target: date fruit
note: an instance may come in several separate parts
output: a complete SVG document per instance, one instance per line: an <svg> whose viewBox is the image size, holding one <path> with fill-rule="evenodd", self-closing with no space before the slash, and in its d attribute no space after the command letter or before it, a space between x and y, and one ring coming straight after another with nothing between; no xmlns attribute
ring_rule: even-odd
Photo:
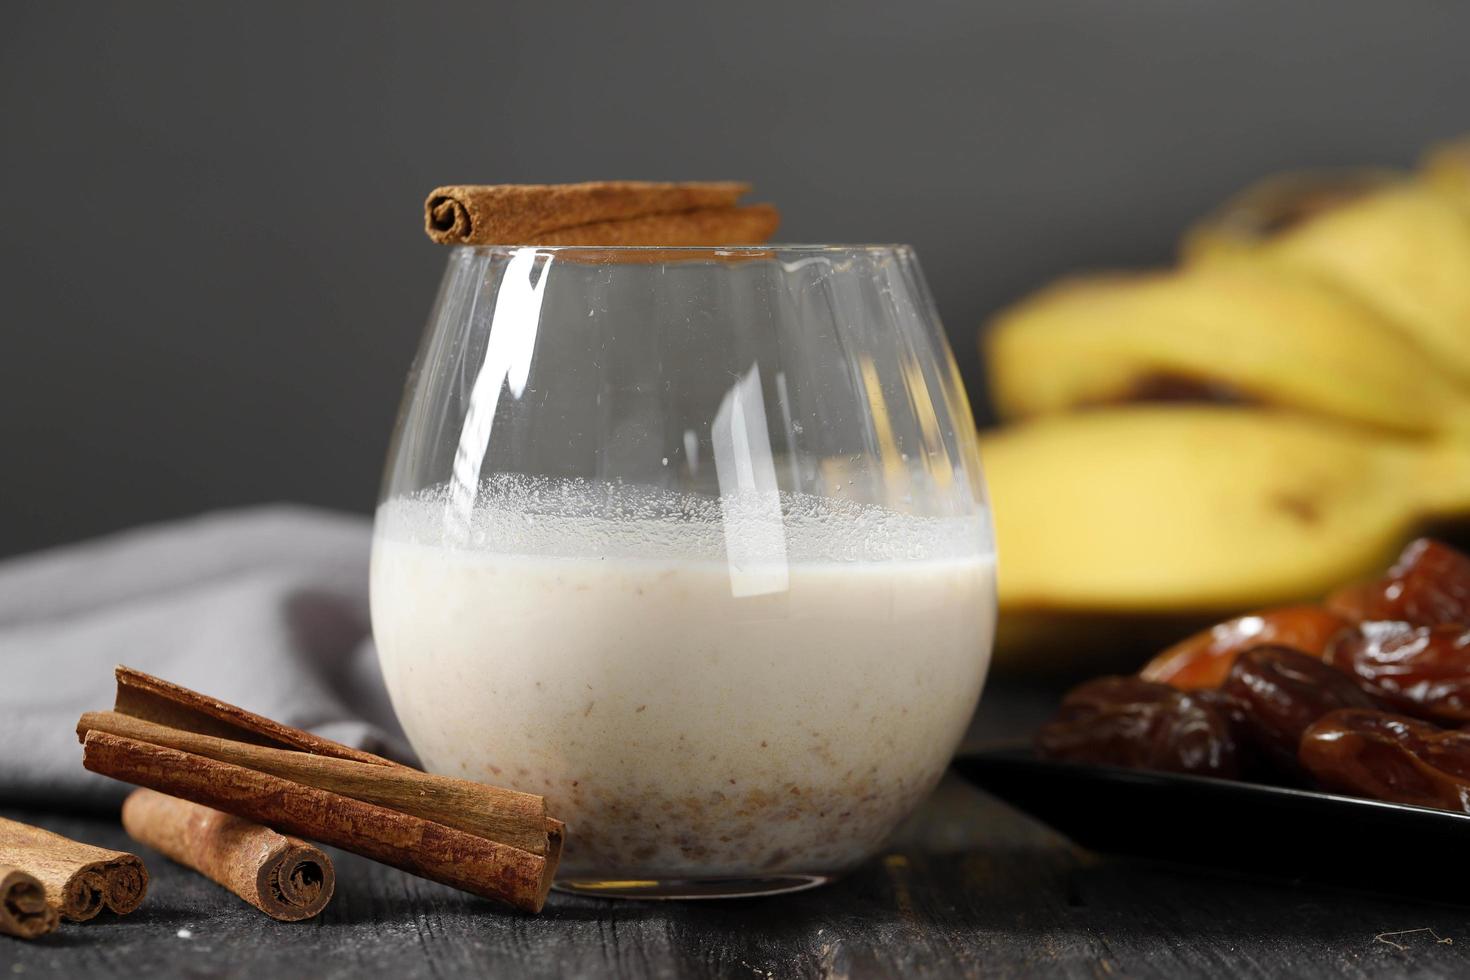
<svg viewBox="0 0 1470 980"><path fill-rule="evenodd" d="M1286 773L1299 772L1298 749L1303 732L1322 716L1342 708L1374 709L1379 706L1351 677L1308 654L1281 647L1259 647L1240 653L1220 690L1239 710L1238 723L1243 733L1262 758Z"/></svg>
<svg viewBox="0 0 1470 980"><path fill-rule="evenodd" d="M1200 697L1135 677L1102 677L1083 684L1069 691L1055 717L1037 732L1036 747L1040 756L1063 761L1110 765L1232 778L1238 774L1237 746L1226 714Z"/></svg>
<svg viewBox="0 0 1470 980"><path fill-rule="evenodd" d="M1346 709L1333 712L1316 721L1304 734L1300 747L1300 763L1325 789L1387 801L1470 813L1470 732L1442 729L1423 721L1379 711Z"/></svg>
<svg viewBox="0 0 1470 980"><path fill-rule="evenodd" d="M1398 621L1418 626L1432 626L1456 623L1470 624L1470 558L1438 541L1422 538L1409 544L1385 576L1375 581L1347 586L1332 594L1327 601L1328 608L1355 622Z"/></svg>
<svg viewBox="0 0 1470 980"><path fill-rule="evenodd" d="M1359 685L1396 711L1452 726L1470 723L1470 628L1464 625L1416 626L1401 622L1369 622L1332 640L1324 662L1356 679Z"/></svg>
<svg viewBox="0 0 1470 980"><path fill-rule="evenodd" d="M1187 690L1217 688L1224 680L1241 651L1263 645L1284 647L1320 657L1333 636L1352 625L1347 619L1320 606L1301 605L1277 608L1233 619L1196 634L1174 645L1151 660L1139 674L1143 679Z"/></svg>

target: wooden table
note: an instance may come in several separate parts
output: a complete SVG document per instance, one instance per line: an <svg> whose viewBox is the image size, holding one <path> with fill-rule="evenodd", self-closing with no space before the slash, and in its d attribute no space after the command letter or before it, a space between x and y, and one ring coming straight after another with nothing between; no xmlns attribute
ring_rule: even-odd
<svg viewBox="0 0 1470 980"><path fill-rule="evenodd" d="M107 914L30 944L0 937L0 978L49 976L440 977L467 975L522 977L1109 977L1462 977L1470 975L1470 909L1307 884L1243 878L1101 858L1080 851L1042 826L950 777L882 855L839 883L819 890L763 900L695 903L633 903L555 895L542 917L504 915L480 900L349 855L338 855L338 895L319 921L294 925L274 923L207 881L143 850L153 880L144 908L122 920ZM997 688L989 694L973 739L1009 734L1033 720L1050 696ZM114 818L5 809L4 814L109 847L132 848ZM1243 827L1241 833L1269 833L1271 828Z"/></svg>

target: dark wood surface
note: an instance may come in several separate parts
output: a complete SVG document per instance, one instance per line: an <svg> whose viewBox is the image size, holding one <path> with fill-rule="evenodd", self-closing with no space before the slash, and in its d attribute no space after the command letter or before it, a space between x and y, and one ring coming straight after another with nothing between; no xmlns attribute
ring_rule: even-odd
<svg viewBox="0 0 1470 980"><path fill-rule="evenodd" d="M474 898L349 855L338 854L338 895L317 922L276 924L199 876L129 843L114 818L7 808L4 814L105 846L138 850L154 878L144 908L124 919L105 914L31 944L0 937L0 978L49 976L438 977L469 975L520 977L1066 977L1462 977L1470 975L1470 908L1304 883L1243 877L1094 857L1032 821L950 776L883 854L837 884L809 892L760 900L693 903L634 903L555 895L541 917L509 916ZM1014 730L1037 712L1036 700L997 691L988 697L976 738ZM1241 827L1241 834L1270 834L1270 827Z"/></svg>

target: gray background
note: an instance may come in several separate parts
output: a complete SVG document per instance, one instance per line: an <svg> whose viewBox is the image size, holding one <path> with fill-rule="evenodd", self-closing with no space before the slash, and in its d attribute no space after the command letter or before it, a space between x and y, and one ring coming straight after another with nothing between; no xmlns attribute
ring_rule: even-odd
<svg viewBox="0 0 1470 980"><path fill-rule="evenodd" d="M784 241L903 240L918 246L976 404L984 404L974 334L991 310L1056 274L1076 268L1164 261L1182 224L1255 176L1275 169L1337 163L1409 163L1424 143L1470 131L1470 4L1458 2L1214 2L1107 0L923 3L890 0L609 3L93 3L10 0L0 20L0 554L23 551L152 519L281 498L365 511L372 505L396 400L445 258L420 232L421 198L436 183L744 177L785 211Z"/></svg>

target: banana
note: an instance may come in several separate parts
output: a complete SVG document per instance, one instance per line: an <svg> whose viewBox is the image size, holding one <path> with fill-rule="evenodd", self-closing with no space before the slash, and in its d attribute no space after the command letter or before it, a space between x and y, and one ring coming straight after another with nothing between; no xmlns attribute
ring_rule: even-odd
<svg viewBox="0 0 1470 980"><path fill-rule="evenodd" d="M1289 413L1219 406L1128 406L1032 420L982 435L981 453L993 506L999 557L999 596L1004 619L1057 609L1079 614L1181 614L1230 611L1310 598L1382 565L1418 524L1431 517L1470 513L1470 447L1457 440L1413 440Z"/></svg>
<svg viewBox="0 0 1470 980"><path fill-rule="evenodd" d="M1360 193L1274 232L1265 228L1257 239L1229 232L1229 219L1216 215L1216 234L1199 227L1186 240L1186 258L1196 263L1249 256L1271 266L1315 278L1341 290L1387 318L1463 384L1470 385L1470 211L1438 185L1452 184L1448 162L1442 162L1438 182L1402 181ZM1229 304L1228 295L1216 301Z"/></svg>
<svg viewBox="0 0 1470 980"><path fill-rule="evenodd" d="M1421 167L1422 178L1426 184L1458 203L1463 208L1470 212L1470 137L1435 146L1426 154Z"/></svg>
<svg viewBox="0 0 1470 980"><path fill-rule="evenodd" d="M1186 231L1181 244L1181 257L1186 262L1199 262L1214 258L1247 255L1264 240L1336 207L1380 189L1405 182L1408 177L1400 172L1380 169L1354 168L1335 170L1290 172L1263 178L1231 198Z"/></svg>
<svg viewBox="0 0 1470 980"><path fill-rule="evenodd" d="M1415 529L1428 522L1470 516L1470 140L1431 151L1415 175L1374 170L1289 175L1262 181L1189 231L1178 270L1096 277L1060 283L1002 312L984 339L992 395L1005 427L982 434L981 450L996 523L1001 613L997 649L1004 667L1062 670L1096 661L1100 652L1135 656L1199 623L1247 609L1308 600L1383 565ZM1139 403L1163 394L1175 404Z"/></svg>
<svg viewBox="0 0 1470 980"><path fill-rule="evenodd" d="M1005 419L1064 411L1077 406L1132 401L1160 383L1186 383L1190 391L1296 409L1399 432L1425 434L1447 430L1470 431L1470 392L1445 377L1431 358L1404 338L1382 318L1332 287L1244 260L1212 262L1177 272L1093 278L1060 283L1000 314L984 339L993 401Z"/></svg>

